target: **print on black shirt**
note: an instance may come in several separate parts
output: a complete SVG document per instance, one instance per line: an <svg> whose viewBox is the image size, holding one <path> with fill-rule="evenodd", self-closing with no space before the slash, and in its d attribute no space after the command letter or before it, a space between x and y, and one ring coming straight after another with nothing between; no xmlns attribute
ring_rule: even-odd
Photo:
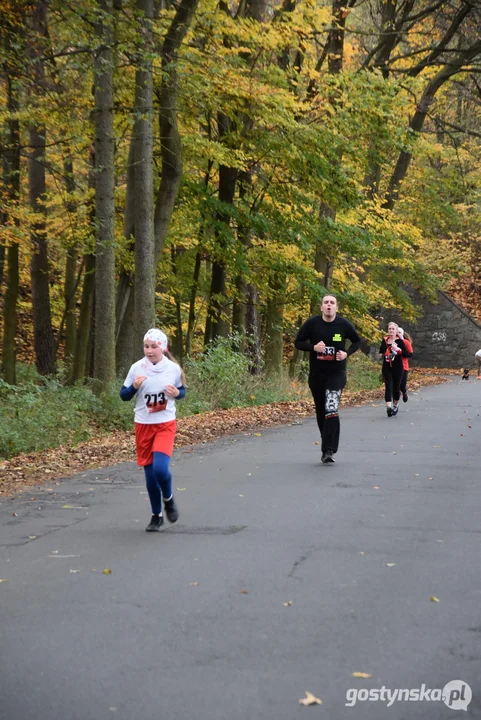
<svg viewBox="0 0 481 720"><path fill-rule="evenodd" d="M336 353L340 350L345 351L350 355L360 348L361 340L353 325L346 319L338 315L330 322L323 320L322 315L317 315L308 319L298 331L295 342L295 347L300 350L309 351L310 369L310 379L328 374L345 371L346 365L346 360L336 360ZM314 346L322 340L326 346L324 353L319 353L313 350ZM347 350L345 346L347 338L352 343Z"/></svg>

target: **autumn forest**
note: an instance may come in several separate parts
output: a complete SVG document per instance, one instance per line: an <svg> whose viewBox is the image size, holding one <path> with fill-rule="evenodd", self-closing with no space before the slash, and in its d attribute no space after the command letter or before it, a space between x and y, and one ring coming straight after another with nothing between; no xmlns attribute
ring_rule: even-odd
<svg viewBox="0 0 481 720"><path fill-rule="evenodd" d="M160 0L2 0L0 11L0 278L2 378L14 386L18 361L34 361L40 375L53 375L61 363L68 384L91 378L101 386L117 378L140 354L144 330L157 324L170 335L173 352L181 360L201 352L215 338L237 337L237 349L248 357L252 371L279 372L297 327L317 309L324 290L336 291L342 311L367 338L376 339L379 308L398 308L410 319L416 312L405 289L409 284L432 296L437 287L452 290L476 314L481 308L480 224L481 205L481 2L474 0L284 0L274 5L263 0Z"/></svg>

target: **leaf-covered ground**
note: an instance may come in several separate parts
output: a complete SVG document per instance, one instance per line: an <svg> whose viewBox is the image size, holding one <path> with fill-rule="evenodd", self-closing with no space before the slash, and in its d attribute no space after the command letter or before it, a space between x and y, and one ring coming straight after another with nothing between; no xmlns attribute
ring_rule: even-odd
<svg viewBox="0 0 481 720"><path fill-rule="evenodd" d="M21 493L41 484L49 483L85 470L109 466L122 462L136 461L134 435L133 431L120 431L107 435L102 435L74 447L63 446L39 453L19 455L9 460L0 461L0 494L3 498ZM314 415L314 407L312 401L301 401L272 403L264 406L213 411L180 419L177 426L176 447L209 442L223 436L238 433L251 433L257 429L294 422L301 418ZM438 384L446 381L445 374L453 374L452 370L419 370L411 371L409 385L411 391L429 384ZM375 390L343 393L342 406L355 406L382 400L384 391L380 388Z"/></svg>

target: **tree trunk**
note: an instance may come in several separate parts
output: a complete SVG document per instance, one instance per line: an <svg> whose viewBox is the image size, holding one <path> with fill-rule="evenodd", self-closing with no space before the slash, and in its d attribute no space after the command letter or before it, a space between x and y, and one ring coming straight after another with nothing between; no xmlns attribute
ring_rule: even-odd
<svg viewBox="0 0 481 720"><path fill-rule="evenodd" d="M296 348L294 346L293 354L290 360L289 365L289 377L292 379L297 379L299 376L300 368L302 361L304 353ZM297 320L297 327L302 327L303 319L300 315Z"/></svg>
<svg viewBox="0 0 481 720"><path fill-rule="evenodd" d="M328 61L328 70L331 75L341 74L343 66L346 11L346 0L332 0L332 6L333 24L327 41L326 50ZM320 273L319 284L327 288L331 285L334 263L326 237L325 229L329 227L325 220L329 219L334 222L336 217L336 210L321 200L319 210L319 237L315 249L315 269ZM328 100L334 107L338 104L338 100L335 96ZM314 304L318 304L314 298L311 304L311 313ZM340 155L337 162L341 163Z"/></svg>
<svg viewBox="0 0 481 720"><path fill-rule="evenodd" d="M171 339L172 350L176 358L181 362L183 358L183 334L181 308L181 297L178 290L177 281L177 256L185 251L183 248L176 249L173 245L171 248L171 267L174 280L173 294L175 306L175 325L176 329Z"/></svg>
<svg viewBox="0 0 481 720"><path fill-rule="evenodd" d="M225 264L226 260L226 240L220 231L216 230L217 255L212 261L212 277L209 295L208 317L211 328L211 339L227 336L229 327L226 318L227 309ZM237 170L222 164L219 168L219 187L218 196L221 203L233 205L237 176ZM230 221L231 217L229 213L223 212L218 214L218 220L223 226L224 233L230 233ZM219 113L219 133L221 137L228 131L230 123L227 117Z"/></svg>
<svg viewBox="0 0 481 720"><path fill-rule="evenodd" d="M70 384L83 380L90 375L90 356L91 340L93 329L92 317L95 304L94 302L95 294L95 254L86 254L84 257L84 278L75 347L75 352L71 375L69 379Z"/></svg>
<svg viewBox="0 0 481 720"><path fill-rule="evenodd" d="M17 243L13 243L8 247L7 254L7 285L4 302L4 321L3 334L2 363L3 377L6 382L12 385L16 385L16 347L15 340L17 329L17 303L19 283L19 247Z"/></svg>
<svg viewBox="0 0 481 720"><path fill-rule="evenodd" d="M332 283L333 264L328 258L328 250L330 242L330 235L331 221L335 221L336 211L325 203L321 203L319 211L319 232L316 245L314 265L319 277L318 282L322 290L330 290ZM311 299L310 308L310 314L314 315L319 313L319 300L315 297Z"/></svg>
<svg viewBox="0 0 481 720"><path fill-rule="evenodd" d="M244 341L246 329L246 307L245 298L247 287L243 277L240 273L235 280L235 288L236 296L233 303L232 320L232 333L238 335L240 339L239 351L243 352L245 349L245 345Z"/></svg>
<svg viewBox="0 0 481 720"><path fill-rule="evenodd" d="M3 312L2 368L4 380L13 386L16 382L16 348L15 341L17 329L17 305L19 282L19 245L12 241L7 250L7 273ZM19 107L16 87L11 77L7 75L7 109L10 114L7 124L7 149L4 155L4 179L7 195L11 204L17 203L19 199L20 183L20 139L19 122L15 115ZM4 223L8 219L4 213ZM18 220L15 221L18 226Z"/></svg>
<svg viewBox="0 0 481 720"><path fill-rule="evenodd" d="M161 154L161 180L157 196L154 219L155 251L156 265L160 257L165 241L182 175L182 153L180 137L177 122L177 107L178 85L177 60L178 52L192 21L199 0L181 0L165 38L162 49L162 81L159 100L160 104L159 120L160 124Z"/></svg>
<svg viewBox="0 0 481 720"><path fill-rule="evenodd" d="M32 249L31 272L32 298L32 311L34 331L34 342L37 370L42 375L54 374L56 370L55 345L52 326L49 287L49 272L48 249L44 216L45 210L43 205L46 189L45 168L46 128L42 125L32 122L29 127L29 138L30 150L28 158L29 196L30 207L37 217L32 223L31 234ZM45 0L37 0L32 9L32 29L35 36L30 49L35 92L40 95L44 92L45 78L42 41L47 35L46 19L47 15L47 5Z"/></svg>
<svg viewBox="0 0 481 720"><path fill-rule="evenodd" d="M481 40L477 42L467 50L460 51L457 56L451 59L450 64L442 68L429 82L424 90L416 111L409 125L412 135L415 136L421 132L429 110L439 89L453 76L460 72L463 66L468 66L475 58L481 54ZM401 185L407 174L412 157L412 151L402 150L399 155L396 165L391 177L385 201L383 205L386 209L392 209L399 196Z"/></svg>
<svg viewBox="0 0 481 720"><path fill-rule="evenodd" d="M153 56L152 23L154 8L154 0L137 0L137 9L139 13L141 52L136 73L135 106L136 121L134 129L135 139L135 177L134 194L135 198L134 215L135 241L134 312L135 316L134 337L134 348L140 355L143 347L143 338L147 330L155 325L155 274L154 213L153 156L153 129L152 125L153 97L152 54Z"/></svg>
<svg viewBox="0 0 481 720"><path fill-rule="evenodd" d="M258 292L256 287L248 283L246 297L246 348L245 353L249 360L249 372L253 375L257 375L261 373L262 363L258 307Z"/></svg>
<svg viewBox="0 0 481 720"><path fill-rule="evenodd" d="M98 0L98 5L102 15L96 26L98 44L94 59L94 86L95 102L94 115L95 137L96 260L95 281L95 313L94 374L96 391L102 391L106 384L115 379L115 263L114 143L113 70L113 54L112 50L113 30L113 7L112 0Z"/></svg>
<svg viewBox="0 0 481 720"><path fill-rule="evenodd" d="M192 349L192 343L195 320L195 304L201 268L202 256L201 250L199 249L196 254L193 277L193 280L190 294L189 307L188 323L185 346L185 353L188 358L191 355Z"/></svg>
<svg viewBox="0 0 481 720"><path fill-rule="evenodd" d="M247 286L243 275L240 271L235 278L235 296L233 305L232 320L232 331L240 336L241 342L239 348L241 352L245 352L246 312L246 301ZM240 242L239 252L242 253L240 265L246 264L246 255L251 243L251 230L240 222L237 235ZM242 173L240 178L239 187L239 198L242 202L247 193L247 189L252 185L252 176L250 171Z"/></svg>
<svg viewBox="0 0 481 720"><path fill-rule="evenodd" d="M272 291L271 296L267 299L266 314L265 362L266 372L270 375L282 374L283 352L283 321L285 278L278 275L270 280L269 285Z"/></svg>
<svg viewBox="0 0 481 720"><path fill-rule="evenodd" d="M134 294L130 291L124 312L124 321L122 325L122 330L117 338L116 349L116 367L117 375L124 377L133 363L140 358L143 351L142 345L139 351L138 345L134 341Z"/></svg>
<svg viewBox="0 0 481 720"><path fill-rule="evenodd" d="M65 306L65 341L64 358L67 377L69 376L72 367L75 354L76 328L76 302L77 280L77 266L78 254L76 246L72 246L67 249L65 276L64 296ZM64 170L67 192L71 198L75 190L75 183L73 173L73 164L72 159L69 155L64 162ZM73 215L75 212L75 207L70 200L67 203L67 211Z"/></svg>

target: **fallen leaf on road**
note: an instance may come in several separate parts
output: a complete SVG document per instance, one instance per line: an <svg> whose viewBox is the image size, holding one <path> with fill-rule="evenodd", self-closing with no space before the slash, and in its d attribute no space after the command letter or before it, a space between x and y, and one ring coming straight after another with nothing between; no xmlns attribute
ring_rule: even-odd
<svg viewBox="0 0 481 720"><path fill-rule="evenodd" d="M17 517L17 513L13 512L12 515L13 517Z"/></svg>
<svg viewBox="0 0 481 720"><path fill-rule="evenodd" d="M200 583L197 581L193 581L195 582L190 582L189 585L194 586L198 586Z"/></svg>
<svg viewBox="0 0 481 720"><path fill-rule="evenodd" d="M263 435L260 433L253 433L254 436L259 437Z"/></svg>
<svg viewBox="0 0 481 720"><path fill-rule="evenodd" d="M0 577L0 583L7 583L8 581L8 579L1 579Z"/></svg>
<svg viewBox="0 0 481 720"><path fill-rule="evenodd" d="M301 704L305 706L308 706L316 704L322 704L322 700L321 699L316 697L311 693L309 691L305 691L306 695L306 697L301 699L299 699L299 704Z"/></svg>
<svg viewBox="0 0 481 720"><path fill-rule="evenodd" d="M373 489L380 489L380 486L373 486Z"/></svg>
<svg viewBox="0 0 481 720"><path fill-rule="evenodd" d="M438 598L435 596L431 596L430 599L432 601L438 603L440 602L439 598Z"/></svg>
<svg viewBox="0 0 481 720"><path fill-rule="evenodd" d="M81 572L78 570L74 569L70 569L70 573L75 574Z"/></svg>
<svg viewBox="0 0 481 720"><path fill-rule="evenodd" d="M388 567L393 567L397 564L395 563L386 563L384 564Z"/></svg>
<svg viewBox="0 0 481 720"><path fill-rule="evenodd" d="M371 678L372 676L372 674L360 672L353 672L352 675L353 677L364 678Z"/></svg>
<svg viewBox="0 0 481 720"><path fill-rule="evenodd" d="M292 606L293 602L292 601L288 601L283 603L283 606L288 607Z"/></svg>
<svg viewBox="0 0 481 720"><path fill-rule="evenodd" d="M103 574L109 575L112 574L112 570L108 568L106 568L103 570Z"/></svg>
<svg viewBox="0 0 481 720"><path fill-rule="evenodd" d="M177 487L177 490L180 491L184 491L187 489L184 487L185 488L181 488Z"/></svg>
<svg viewBox="0 0 481 720"><path fill-rule="evenodd" d="M244 589L242 589L241 591L240 589L240 594L248 594L249 591Z"/></svg>

